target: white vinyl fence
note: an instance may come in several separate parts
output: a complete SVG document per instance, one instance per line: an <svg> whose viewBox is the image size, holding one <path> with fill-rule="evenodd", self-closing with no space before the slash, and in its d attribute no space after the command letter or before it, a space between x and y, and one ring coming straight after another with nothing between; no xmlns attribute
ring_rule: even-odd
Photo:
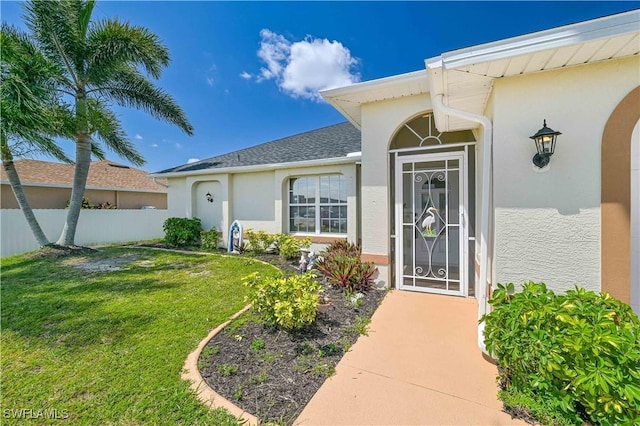
<svg viewBox="0 0 640 426"><path fill-rule="evenodd" d="M82 210L80 216L75 237L75 244L85 246L108 243L126 242L159 238L164 237L163 224L168 217L168 210L161 210L148 209L144 210ZM7 256L37 249L38 245L20 209L0 209L0 256ZM36 209L34 213L43 231L51 242L55 242L60 235L66 218L67 210L53 209Z"/></svg>

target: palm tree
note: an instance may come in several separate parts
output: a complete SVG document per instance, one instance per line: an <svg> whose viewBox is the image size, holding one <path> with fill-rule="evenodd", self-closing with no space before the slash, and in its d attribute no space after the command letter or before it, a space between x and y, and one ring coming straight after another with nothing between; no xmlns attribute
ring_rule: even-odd
<svg viewBox="0 0 640 426"><path fill-rule="evenodd" d="M25 34L3 23L0 32L0 46L2 46L0 65L0 147L0 157L14 195L37 242L41 246L49 245L49 241L43 232L27 200L13 161L14 153L21 156L36 152L47 154L61 161L71 162L54 142L53 137L60 134L64 108L60 107L54 89L55 66L42 55Z"/></svg>
<svg viewBox="0 0 640 426"><path fill-rule="evenodd" d="M97 142L101 142L117 154L136 165L144 164L144 160L126 136L115 114L109 109L112 102L122 106L144 110L156 118L176 125L190 136L194 131L184 113L171 96L148 80L141 70L156 80L170 61L168 49L163 45L157 36L144 27L135 26L117 19L91 20L95 0L64 0L60 1L34 0L26 3L26 23L44 54L60 70L58 90L70 98L73 104L74 126L71 130L76 148L76 160L72 192L66 221L57 244L73 245L90 163L92 148Z"/></svg>

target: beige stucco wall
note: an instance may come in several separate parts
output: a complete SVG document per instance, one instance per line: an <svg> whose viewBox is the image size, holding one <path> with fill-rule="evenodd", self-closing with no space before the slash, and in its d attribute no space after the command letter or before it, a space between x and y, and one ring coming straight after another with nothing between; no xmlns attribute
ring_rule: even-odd
<svg viewBox="0 0 640 426"><path fill-rule="evenodd" d="M23 186L26 198L33 209L64 209L70 197L71 192L71 188L37 187ZM19 208L16 199L9 184L1 184L0 205L2 209L15 209Z"/></svg>
<svg viewBox="0 0 640 426"><path fill-rule="evenodd" d="M390 285L390 279L390 212L393 207L390 199L389 182L389 156L388 149L391 139L399 127L408 120L432 109L430 97L426 94L362 105L361 109L362 117L361 125L362 139L362 163L361 170L362 250L364 258L374 260L379 270L378 285Z"/></svg>
<svg viewBox="0 0 640 426"><path fill-rule="evenodd" d="M632 137L631 150L631 218L630 224L631 232L631 248L630 252L631 268L630 274L631 282L631 286L630 303L636 314L640 315L640 120L635 126Z"/></svg>
<svg viewBox="0 0 640 426"><path fill-rule="evenodd" d="M186 187L186 178L174 178L168 179L167 198L167 208L169 212L169 217L191 217L191 209L188 201L190 198L190 192Z"/></svg>
<svg viewBox="0 0 640 426"><path fill-rule="evenodd" d="M114 193L117 203L119 209L139 209L145 206L152 206L158 209L167 209L167 193L146 193L132 192L118 191Z"/></svg>
<svg viewBox="0 0 640 426"><path fill-rule="evenodd" d="M107 202L117 206L120 209L139 209L143 206L153 206L159 209L167 209L167 194L163 193L151 193L124 191L106 190L87 189L84 195L91 203L95 205ZM71 188L28 186L23 186L24 191L30 206L34 209L65 209L71 193ZM19 208L10 186L4 184L1 185L0 204L1 208L6 209L15 209Z"/></svg>
<svg viewBox="0 0 640 426"><path fill-rule="evenodd" d="M223 232L222 238L224 242L228 242L228 230L233 220L239 220L245 229L251 228L272 233L288 233L287 210L288 179L292 177L340 173L346 178L348 186L347 199L348 222L347 239L357 241L357 192L356 165L352 163L335 165L278 169L274 170L231 174L206 174L176 178L169 178L168 199L169 217L199 217L205 229L215 226ZM214 203L207 202L205 195L209 191L214 197Z"/></svg>
<svg viewBox="0 0 640 426"><path fill-rule="evenodd" d="M231 203L232 213L231 221L238 220L242 223L245 229L251 228L263 230L269 233L277 233L281 231L275 227L274 188L275 173L272 170L267 172L247 173L233 175L233 185L232 198L233 202Z"/></svg>
<svg viewBox="0 0 640 426"><path fill-rule="evenodd" d="M495 212L495 275L498 282L521 283L526 280L544 281L552 290L561 291L572 288L575 284L594 290L600 290L600 178L601 142L604 126L612 111L625 95L640 83L640 58L634 57L621 60L610 61L496 80L493 91L494 157L493 193ZM547 125L561 133L548 170L541 171L532 165L531 160L535 152L534 143L528 138L542 126L543 119L547 120Z"/></svg>

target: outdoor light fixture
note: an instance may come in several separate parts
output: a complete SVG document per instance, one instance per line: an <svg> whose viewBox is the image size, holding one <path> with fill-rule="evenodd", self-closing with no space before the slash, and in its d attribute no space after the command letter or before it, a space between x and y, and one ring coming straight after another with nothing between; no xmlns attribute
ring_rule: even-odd
<svg viewBox="0 0 640 426"><path fill-rule="evenodd" d="M213 203L214 199L211 193L208 192L205 196L207 201L211 203Z"/></svg>
<svg viewBox="0 0 640 426"><path fill-rule="evenodd" d="M537 152L533 158L533 164L539 168L542 168L548 165L551 156L554 153L557 136L562 133L553 130L546 126L546 118L543 123L543 126L537 133L530 137L535 143Z"/></svg>

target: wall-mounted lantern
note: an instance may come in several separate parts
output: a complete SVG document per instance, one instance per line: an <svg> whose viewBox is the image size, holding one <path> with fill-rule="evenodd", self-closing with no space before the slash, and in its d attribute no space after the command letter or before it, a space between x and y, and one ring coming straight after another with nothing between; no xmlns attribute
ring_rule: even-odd
<svg viewBox="0 0 640 426"><path fill-rule="evenodd" d="M548 165L551 156L554 153L557 136L562 133L553 130L546 126L546 118L543 123L543 126L537 133L530 137L535 143L537 152L533 158L533 164L539 168L542 168Z"/></svg>
<svg viewBox="0 0 640 426"><path fill-rule="evenodd" d="M212 194L210 192L206 192L208 193L205 195L207 201L211 203L213 203L214 199Z"/></svg>

